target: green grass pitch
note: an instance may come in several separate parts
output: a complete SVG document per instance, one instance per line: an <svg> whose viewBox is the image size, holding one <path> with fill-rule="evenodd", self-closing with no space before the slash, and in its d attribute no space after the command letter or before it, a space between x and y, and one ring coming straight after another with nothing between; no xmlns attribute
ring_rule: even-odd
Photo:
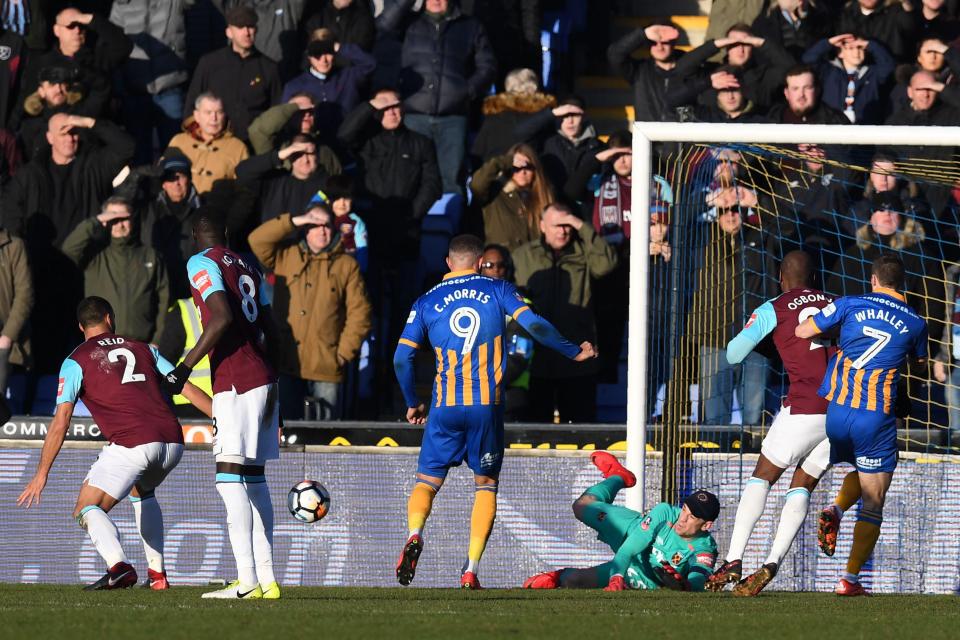
<svg viewBox="0 0 960 640"><path fill-rule="evenodd" d="M280 601L201 601L202 588L176 588L164 593L131 588L123 591L84 593L79 586L0 585L0 638L195 638L411 638L415 639L520 638L578 639L609 638L818 638L857 639L957 638L960 625L960 600L953 596L878 596L845 600L829 594L769 593L753 599L739 599L726 594L687 594L668 592L640 592L487 590L480 593L438 589L358 588L286 588Z"/></svg>

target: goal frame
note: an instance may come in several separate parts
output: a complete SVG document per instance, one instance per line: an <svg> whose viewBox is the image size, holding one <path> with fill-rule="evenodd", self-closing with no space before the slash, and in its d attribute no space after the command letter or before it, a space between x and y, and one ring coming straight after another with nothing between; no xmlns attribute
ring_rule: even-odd
<svg viewBox="0 0 960 640"><path fill-rule="evenodd" d="M921 127L866 125L820 125L757 123L746 124L714 123L637 122L632 125L633 160L631 217L636 222L649 220L653 163L653 142L670 142L724 144L818 144L851 145L960 146L960 127L925 126ZM631 249L629 269L627 383L626 461L628 468L636 471L639 482L626 493L626 506L642 512L646 503L646 452L649 409L645 387L648 378L647 363L649 328L647 309L649 305L649 224L633 224L631 230Z"/></svg>

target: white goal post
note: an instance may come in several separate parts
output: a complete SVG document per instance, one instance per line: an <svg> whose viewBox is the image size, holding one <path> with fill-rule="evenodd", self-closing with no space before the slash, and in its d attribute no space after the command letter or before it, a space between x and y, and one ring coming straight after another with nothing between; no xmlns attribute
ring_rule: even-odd
<svg viewBox="0 0 960 640"><path fill-rule="evenodd" d="M632 218L635 222L631 228L633 249L630 253L627 396L627 466L636 472L639 479L637 486L627 491L626 505L636 510L643 510L645 503L647 420L649 413L646 390L647 372L649 282L649 225L636 223L649 220L653 169L652 142L665 142L752 144L799 144L941 146L960 146L960 127L921 127L853 125L741 124L703 123L635 122L633 128Z"/></svg>

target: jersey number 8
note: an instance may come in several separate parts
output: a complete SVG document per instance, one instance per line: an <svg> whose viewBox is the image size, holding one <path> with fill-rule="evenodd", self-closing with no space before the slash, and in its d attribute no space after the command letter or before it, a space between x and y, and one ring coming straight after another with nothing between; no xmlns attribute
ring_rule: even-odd
<svg viewBox="0 0 960 640"><path fill-rule="evenodd" d="M469 307L459 307L452 313L449 323L451 333L456 336L464 339L464 343L460 354L466 354L471 352L475 343L480 327L480 317L477 311ZM466 318L466 325L461 323Z"/></svg>
<svg viewBox="0 0 960 640"><path fill-rule="evenodd" d="M256 290L253 278L245 274L240 276L238 282L238 286L241 296L241 307L245 316L250 323L254 323L258 316L259 309L255 298Z"/></svg>

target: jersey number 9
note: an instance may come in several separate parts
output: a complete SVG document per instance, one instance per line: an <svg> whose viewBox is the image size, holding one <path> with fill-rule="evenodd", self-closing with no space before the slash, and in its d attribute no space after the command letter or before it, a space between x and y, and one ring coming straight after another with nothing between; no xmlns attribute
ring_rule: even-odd
<svg viewBox="0 0 960 640"><path fill-rule="evenodd" d="M451 334L464 339L464 343L460 354L466 354L471 352L475 343L480 327L480 317L477 311L468 307L459 307L452 314L449 322Z"/></svg>

